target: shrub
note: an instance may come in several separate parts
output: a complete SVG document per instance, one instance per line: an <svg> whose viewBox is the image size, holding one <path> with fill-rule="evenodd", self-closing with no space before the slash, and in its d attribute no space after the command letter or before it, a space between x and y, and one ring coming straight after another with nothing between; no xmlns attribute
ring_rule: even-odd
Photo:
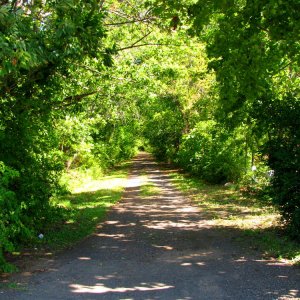
<svg viewBox="0 0 300 300"><path fill-rule="evenodd" d="M29 235L30 231L23 224L21 220L22 206L17 201L15 193L10 189L10 185L13 184L14 180L19 177L19 173L15 170L6 166L3 162L0 162L0 271L6 272L11 270L11 266L5 262L4 255L3 257L4 252L13 252L15 248L15 244L18 239L20 235L25 236Z"/></svg>
<svg viewBox="0 0 300 300"><path fill-rule="evenodd" d="M227 181L235 181L240 177L245 168L245 154L241 149L241 145L243 142L237 135L228 133L225 129L220 128L214 121L203 121L198 123L194 129L188 134L184 136L177 157L177 161L180 166L209 182L214 183L223 183Z"/></svg>

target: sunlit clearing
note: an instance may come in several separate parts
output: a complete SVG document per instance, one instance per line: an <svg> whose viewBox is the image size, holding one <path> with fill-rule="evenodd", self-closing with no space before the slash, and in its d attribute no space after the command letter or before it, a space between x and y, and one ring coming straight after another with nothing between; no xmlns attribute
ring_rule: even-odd
<svg viewBox="0 0 300 300"><path fill-rule="evenodd" d="M135 291L149 291L162 290L166 289L175 288L175 287L170 285L166 285L162 283L155 283L151 284L141 284L141 286L129 287L123 287L111 288L107 287L102 284L97 284L93 286L88 286L76 284L69 285L71 286L69 287L73 289L73 293L85 293L102 294L112 292L117 293L115 292L121 293Z"/></svg>
<svg viewBox="0 0 300 300"><path fill-rule="evenodd" d="M78 187L74 188L73 192L74 194L84 192L92 192L97 191L101 189L113 189L126 186L126 179L122 178L109 178L111 179L99 180L91 180L88 182L83 184Z"/></svg>

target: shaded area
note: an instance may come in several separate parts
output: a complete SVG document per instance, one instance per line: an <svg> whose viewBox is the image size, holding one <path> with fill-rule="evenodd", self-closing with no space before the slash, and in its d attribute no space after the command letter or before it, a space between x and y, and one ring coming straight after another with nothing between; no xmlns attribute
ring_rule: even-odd
<svg viewBox="0 0 300 300"><path fill-rule="evenodd" d="M269 199L263 198L261 194L245 192L244 188L238 189L230 185L227 187L223 185L210 185L187 173L181 172L171 172L170 175L173 184L181 189L200 207L202 216L209 219L214 227L226 228L238 228L241 234L236 238L240 241L243 241L247 246L260 251L267 257L285 259L289 263L297 263L300 259L300 244L289 236L283 223L278 211L269 201Z"/></svg>
<svg viewBox="0 0 300 300"><path fill-rule="evenodd" d="M1 291L0 299L168 299L295 299L300 296L300 270L274 261L264 260L250 251L246 253L236 247L232 240L238 233L237 229L219 229L211 226L196 207L171 185L167 170L161 170L158 164L147 154L140 154L135 160L123 199L111 212L104 223L100 224L95 234L53 261L47 272L29 276L29 283L25 291ZM159 194L140 197L141 179L139 175L143 172L147 174L150 182L160 190Z"/></svg>

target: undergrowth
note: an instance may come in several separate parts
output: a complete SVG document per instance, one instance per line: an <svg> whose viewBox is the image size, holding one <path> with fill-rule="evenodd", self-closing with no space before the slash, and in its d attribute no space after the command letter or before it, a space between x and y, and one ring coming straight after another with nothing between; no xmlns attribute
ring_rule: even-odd
<svg viewBox="0 0 300 300"><path fill-rule="evenodd" d="M31 255L50 255L73 245L95 231L97 224L103 220L109 208L111 207L121 199L125 184L129 168L129 163L124 163L102 175L94 170L80 171L73 170L63 177L64 183L66 183L70 191L67 195L54 197L51 201L53 208L53 212L52 219L29 245L22 245L8 258L13 264L15 259L21 258L24 252ZM12 267L11 271L17 270Z"/></svg>

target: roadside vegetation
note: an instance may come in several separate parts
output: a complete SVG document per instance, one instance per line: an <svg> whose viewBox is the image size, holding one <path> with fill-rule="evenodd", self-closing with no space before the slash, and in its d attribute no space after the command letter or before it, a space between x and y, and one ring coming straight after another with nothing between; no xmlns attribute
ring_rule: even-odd
<svg viewBox="0 0 300 300"><path fill-rule="evenodd" d="M139 191L140 196L145 198L150 197L150 201L151 199L151 197L159 195L161 191L161 189L153 183L147 174L144 170L141 170L140 181L141 179L140 193Z"/></svg>
<svg viewBox="0 0 300 300"><path fill-rule="evenodd" d="M211 225L225 231L233 229L236 233L236 241L245 246L245 252L248 249L259 250L267 258L275 258L296 265L300 265L300 243L293 239L287 235L281 221L279 211L273 206L271 202L262 197L259 193L255 193L243 190L234 185L225 186L223 185L214 185L206 183L198 178L187 174L175 172L170 172L173 184L181 190L197 204Z"/></svg>
<svg viewBox="0 0 300 300"><path fill-rule="evenodd" d="M104 220L106 214L111 207L120 201L123 192L126 185L126 180L128 173L129 163L123 163L110 170L104 175L95 177L87 172L82 173L73 171L68 175L68 180L70 187L70 194L57 197L52 200L54 205L63 210L62 219L57 221L56 224L52 224L46 229L42 243L54 250L60 250L74 244L94 232L98 223Z"/></svg>
<svg viewBox="0 0 300 300"><path fill-rule="evenodd" d="M125 162L109 170L103 175L99 168L97 176L95 176L95 168L94 172L78 170L73 170L64 176L64 181L69 189L69 193L51 198L51 204L53 208L51 222L46 224L40 232L28 243L19 245L19 249L16 249L10 256L11 261L22 258L25 254L35 256L53 255L58 252L72 246L86 237L95 232L97 225L104 220L109 209L119 201L120 201L125 187L130 163ZM14 266L7 263L5 271L15 270Z"/></svg>
<svg viewBox="0 0 300 300"><path fill-rule="evenodd" d="M140 195L143 197L151 197L159 195L160 191L161 191L159 187L155 186L154 184L150 182L143 185L141 187Z"/></svg>
<svg viewBox="0 0 300 300"><path fill-rule="evenodd" d="M300 152L300 76L300 49L299 1L189 0L184 1L160 0L106 0L23 1L6 0L0 2L0 271L7 270L6 255L17 251L20 245L30 244L48 225L65 217L70 219L79 217L76 200L65 200L65 210L52 202L67 193L63 178L77 170L94 173L95 178L114 166L133 157L138 148L150 149L159 159L173 162L183 169L207 182L218 184L229 183L264 190L265 196L280 215L280 227L286 227L284 232L295 239L300 239ZM87 196L92 203L103 198L101 193ZM154 187L147 186L146 195ZM68 205L70 216L65 216Z"/></svg>

